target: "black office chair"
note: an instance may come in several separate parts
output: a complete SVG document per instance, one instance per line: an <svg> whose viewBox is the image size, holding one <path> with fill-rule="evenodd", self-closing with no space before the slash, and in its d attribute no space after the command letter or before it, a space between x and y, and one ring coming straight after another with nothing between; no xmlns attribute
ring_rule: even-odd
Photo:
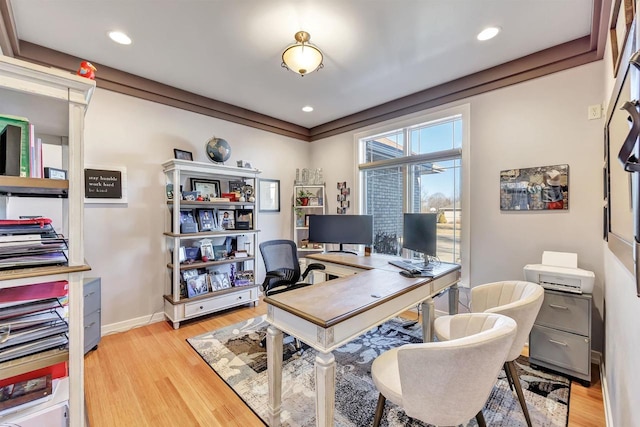
<svg viewBox="0 0 640 427"><path fill-rule="evenodd" d="M296 243L290 240L273 240L260 243L259 247L265 265L266 273L265 279L262 285L262 289L265 296L271 296L280 293L312 285L312 283L303 282L311 271L316 270L324 270L325 266L318 263L312 263L308 265L302 275L298 259ZM295 348L299 353L301 350L301 344L299 340L295 338ZM261 340L260 344L263 348L266 344L266 337Z"/></svg>
<svg viewBox="0 0 640 427"><path fill-rule="evenodd" d="M311 271L316 270L324 270L325 266L318 263L312 263L308 265L302 275L298 259L296 243L290 240L270 240L272 241L261 242L259 246L265 266L266 272L266 276L262 285L262 289L265 296L269 296L311 285L311 283L304 282Z"/></svg>

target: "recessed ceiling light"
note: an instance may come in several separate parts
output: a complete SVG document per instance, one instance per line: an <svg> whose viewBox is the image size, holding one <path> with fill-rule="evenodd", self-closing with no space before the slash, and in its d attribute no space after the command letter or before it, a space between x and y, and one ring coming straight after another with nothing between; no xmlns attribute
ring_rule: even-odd
<svg viewBox="0 0 640 427"><path fill-rule="evenodd" d="M119 31L112 31L108 33L109 36L114 42L125 45L128 45L132 43L131 39L124 33Z"/></svg>
<svg viewBox="0 0 640 427"><path fill-rule="evenodd" d="M477 36L477 40L483 41L488 40L494 37L500 32L500 28L498 27L488 27L480 32Z"/></svg>
<svg viewBox="0 0 640 427"><path fill-rule="evenodd" d="M315 109L313 107L309 106L304 106L302 109L302 111L307 112L311 112Z"/></svg>

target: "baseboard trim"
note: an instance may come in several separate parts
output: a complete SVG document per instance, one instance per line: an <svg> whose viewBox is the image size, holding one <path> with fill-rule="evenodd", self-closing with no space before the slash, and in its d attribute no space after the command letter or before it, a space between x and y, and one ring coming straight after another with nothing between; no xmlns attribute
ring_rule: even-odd
<svg viewBox="0 0 640 427"><path fill-rule="evenodd" d="M158 322L165 320L164 312L158 312L160 313L155 313L150 316L144 316L132 319L127 320L122 322L118 322L102 326L101 331L101 336L105 336L110 334L124 332L134 328Z"/></svg>
<svg viewBox="0 0 640 427"><path fill-rule="evenodd" d="M613 427L614 425L612 417L612 412L610 404L608 381L606 373L605 364L604 360L601 359L599 366L600 368L600 372L601 386L603 398L603 403L605 415L605 423L607 427Z"/></svg>

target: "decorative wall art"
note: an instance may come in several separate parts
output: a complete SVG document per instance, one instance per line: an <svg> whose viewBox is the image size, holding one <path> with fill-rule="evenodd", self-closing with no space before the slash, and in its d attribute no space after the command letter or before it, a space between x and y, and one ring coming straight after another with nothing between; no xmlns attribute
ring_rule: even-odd
<svg viewBox="0 0 640 427"><path fill-rule="evenodd" d="M500 209L511 211L544 210L569 210L569 165L559 165L505 170L500 172Z"/></svg>
<svg viewBox="0 0 640 427"><path fill-rule="evenodd" d="M346 199L350 194L350 189L347 185L347 182L338 182L337 185L338 194L337 197L337 202L338 204L336 214L346 214L347 210L350 206L350 202Z"/></svg>

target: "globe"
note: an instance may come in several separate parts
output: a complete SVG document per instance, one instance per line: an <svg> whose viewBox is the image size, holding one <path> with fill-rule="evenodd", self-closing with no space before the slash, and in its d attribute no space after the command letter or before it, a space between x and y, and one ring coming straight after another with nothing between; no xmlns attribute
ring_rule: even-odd
<svg viewBox="0 0 640 427"><path fill-rule="evenodd" d="M229 144L226 140L219 138L214 137L207 141L206 146L206 153L210 160L218 163L222 163L228 160L231 154L231 148Z"/></svg>

